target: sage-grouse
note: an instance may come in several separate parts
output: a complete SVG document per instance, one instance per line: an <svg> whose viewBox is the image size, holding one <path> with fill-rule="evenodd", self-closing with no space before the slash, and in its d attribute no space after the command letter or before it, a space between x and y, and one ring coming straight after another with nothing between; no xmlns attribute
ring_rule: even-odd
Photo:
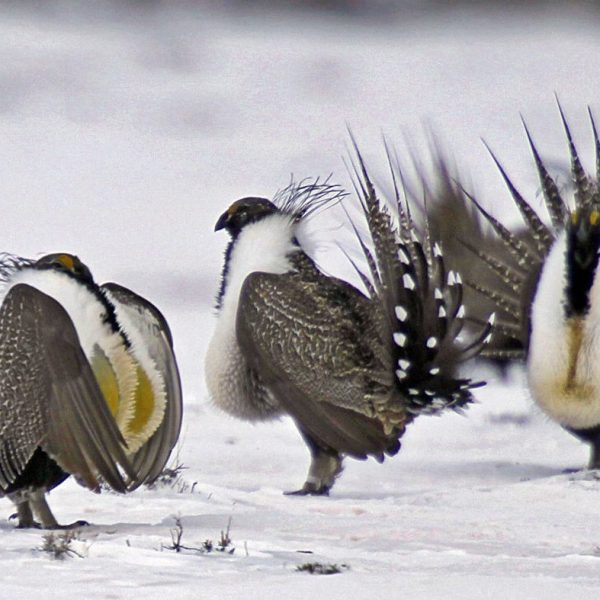
<svg viewBox="0 0 600 600"><path fill-rule="evenodd" d="M327 494L341 471L343 454L362 460L371 455L379 461L398 452L405 427L419 414L435 414L446 408L461 409L472 400L471 388L479 385L456 375L457 364L477 353L490 335L489 322L469 344L457 341L465 317L460 276L446 271L439 246L424 242L397 197L397 222L382 205L359 156L360 172L356 185L372 242L372 249L356 234L369 270L359 272L366 294L347 282L323 274L305 252L306 221L313 212L337 197L339 189L327 186L294 185L272 201L262 198L243 198L233 203L217 222L215 230L226 229L232 238L226 250L218 303L218 320L206 357L206 379L210 397L221 408L239 418L256 421L287 413L292 417L309 448L312 460L305 484L295 494Z"/></svg>
<svg viewBox="0 0 600 600"><path fill-rule="evenodd" d="M16 504L20 527L59 528L58 524L47 504L44 494L72 474L80 484L97 491L102 482L120 493L158 478L178 437L181 424L181 386L167 322L155 306L129 290L113 283L98 286L87 267L74 255L53 253L35 261L6 256L0 265L3 282L0 310L0 491Z"/></svg>
<svg viewBox="0 0 600 600"><path fill-rule="evenodd" d="M527 227L509 230L473 200L483 221L488 223L495 238L492 244L482 243L472 248L474 256L489 268L485 283L473 282L472 286L494 304L498 317L492 341L483 353L491 357L527 359L529 387L534 400L548 416L580 439L591 444L590 468L600 468L600 341L598 337L600 322L600 280L596 277L600 247L600 143L591 110L590 117L596 147L596 178L591 177L584 171L563 111L559 106L570 154L573 194L567 198L544 164L527 128L525 130L537 169L551 226L547 225L519 192L495 157L495 162Z"/></svg>

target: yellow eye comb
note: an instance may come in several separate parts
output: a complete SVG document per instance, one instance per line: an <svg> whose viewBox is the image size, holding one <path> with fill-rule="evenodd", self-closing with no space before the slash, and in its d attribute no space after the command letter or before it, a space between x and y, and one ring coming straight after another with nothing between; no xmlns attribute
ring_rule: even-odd
<svg viewBox="0 0 600 600"><path fill-rule="evenodd" d="M75 266L74 257L68 254L62 254L57 257L58 261L64 265L68 270L73 271Z"/></svg>

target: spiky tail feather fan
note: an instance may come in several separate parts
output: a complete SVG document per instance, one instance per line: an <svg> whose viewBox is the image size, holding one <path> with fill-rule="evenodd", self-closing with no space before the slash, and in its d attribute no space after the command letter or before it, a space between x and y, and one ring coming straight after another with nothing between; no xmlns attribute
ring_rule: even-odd
<svg viewBox="0 0 600 600"><path fill-rule="evenodd" d="M464 188L459 182L459 177L449 166L445 158L437 151L435 157L435 179L427 183L427 222L433 238L438 239L444 250L444 258L448 268L463 274L465 279L464 302L470 308L467 317L467 330L472 331L484 325L492 312L497 313L491 340L481 352L481 356L501 361L523 357L529 334L528 318L520 309L521 296L529 297L529 286L536 281L540 266L533 269L524 257L530 257L528 229L522 228L513 234L482 207Z"/></svg>
<svg viewBox="0 0 600 600"><path fill-rule="evenodd" d="M526 135L536 166L550 226L544 220L520 193L507 174L497 157L488 149L526 226L512 231L496 219L474 198L459 188L459 194L443 196L441 202L447 212L462 207L469 201L478 213L465 220L463 213L460 225L462 235L467 239L477 241L463 244L470 250L471 256L464 261L465 271L478 274L467 283L490 302L498 313L494 334L490 343L481 355L496 359L524 358L527 354L530 330L530 310L535 294L542 266L558 233L563 230L571 210L600 209L600 143L592 112L588 109L594 138L596 157L596 179L585 173L562 108L558 102L559 111L569 149L571 174L574 191L572 207L563 196L556 181L550 174L540 155L529 130L523 121ZM481 230L486 224L492 235L476 238L473 233ZM488 271L480 277L482 266Z"/></svg>
<svg viewBox="0 0 600 600"><path fill-rule="evenodd" d="M416 226L408 209L404 206L396 184L394 201L398 225L387 207L382 206L361 155L355 144L358 165L354 167L354 183L368 227L369 235L372 241L372 252L357 231L357 236L368 267L367 273L354 265L370 296L375 302L380 339L388 341L389 363L395 365L395 382L406 402L406 410L412 414L435 414L446 408L458 410L473 400L471 390L484 384L455 376L459 364L479 353L489 339L493 322L493 315L469 343L461 344L458 340L465 321L465 308L463 304L463 287L460 275L446 269L440 246L431 240L427 231L423 236Z"/></svg>

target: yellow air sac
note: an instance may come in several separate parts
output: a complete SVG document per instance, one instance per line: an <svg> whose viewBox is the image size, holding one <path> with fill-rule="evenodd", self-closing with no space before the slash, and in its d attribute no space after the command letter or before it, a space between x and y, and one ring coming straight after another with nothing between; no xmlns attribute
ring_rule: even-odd
<svg viewBox="0 0 600 600"><path fill-rule="evenodd" d="M137 380L135 391L132 397L133 401L130 406L129 419L124 429L124 435L130 453L135 453L144 444L148 441L160 425L164 417L166 405L166 396L161 382L153 381L146 368L134 359L135 364L134 371Z"/></svg>
<svg viewBox="0 0 600 600"><path fill-rule="evenodd" d="M141 434L148 425L154 414L156 404L155 397L152 385L144 369L138 364L137 371L138 386L135 393L134 406L134 412L133 417L129 424L129 428L130 432L136 435Z"/></svg>
<svg viewBox="0 0 600 600"><path fill-rule="evenodd" d="M100 389L112 415L116 418L118 412L120 407L120 398L118 381L114 370L105 354L100 348L96 347L96 351L92 359L91 364L92 370L99 385Z"/></svg>

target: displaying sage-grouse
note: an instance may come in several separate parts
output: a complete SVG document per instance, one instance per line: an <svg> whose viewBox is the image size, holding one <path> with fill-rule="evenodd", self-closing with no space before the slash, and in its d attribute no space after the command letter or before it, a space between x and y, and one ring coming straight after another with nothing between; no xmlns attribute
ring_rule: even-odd
<svg viewBox="0 0 600 600"><path fill-rule="evenodd" d="M529 387L534 400L547 415L580 439L591 444L590 468L600 468L600 341L598 334L600 323L600 280L597 275L600 246L600 143L591 111L590 116L596 151L596 178L591 177L584 171L567 122L559 105L560 113L569 147L573 193L568 199L546 167L526 127L525 131L534 157L551 226L547 225L518 191L496 158L496 163L516 205L522 214L526 227L509 230L475 202L484 222L488 223L495 236L494 245L481 244L472 251L494 276L483 285L475 281L472 286L494 303L498 317L493 338L484 353L492 357L527 359Z"/></svg>
<svg viewBox="0 0 600 600"><path fill-rule="evenodd" d="M293 186L272 201L261 198L243 198L233 203L219 219L214 230L226 229L232 238L226 251L218 303L218 322L206 356L206 382L213 402L236 417L256 421L284 414L291 415L311 452L312 460L306 481L297 494L327 494L341 471L343 454L362 460L371 455L379 461L398 452L406 425L420 414L435 414L446 408L460 409L472 400L471 388L479 385L455 375L457 364L478 352L491 332L489 322L471 343L459 343L457 338L464 321L461 277L445 270L440 248L420 241L415 227L397 197L400 226L380 203L361 160L361 175L357 185L373 248L357 236L369 269L359 273L368 295L346 282L323 274L305 252L307 218L337 196L340 189L328 186Z"/></svg>
<svg viewBox="0 0 600 600"><path fill-rule="evenodd" d="M181 424L181 386L168 325L158 309L135 293L114 283L98 286L87 267L76 257L68 254L52 254L35 261L5 256L0 266L3 283L0 312L0 491L15 503L20 527L59 528L58 524L47 504L45 494L72 474L80 484L97 491L102 483L119 492L125 492L158 478L178 437Z"/></svg>

